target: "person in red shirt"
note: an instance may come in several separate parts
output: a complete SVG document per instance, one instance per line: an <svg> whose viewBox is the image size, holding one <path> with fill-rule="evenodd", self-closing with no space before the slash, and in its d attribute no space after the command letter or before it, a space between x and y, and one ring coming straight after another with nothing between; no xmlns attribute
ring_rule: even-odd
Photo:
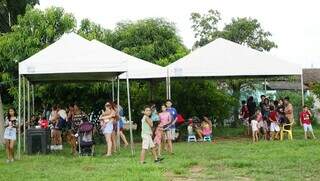
<svg viewBox="0 0 320 181"><path fill-rule="evenodd" d="M271 140L278 139L278 134L280 130L280 128L278 124L278 114L274 107L275 106L270 106L269 121L271 122L270 127L271 136Z"/></svg>
<svg viewBox="0 0 320 181"><path fill-rule="evenodd" d="M305 139L307 139L307 135L308 131L310 132L313 137L314 140L316 138L313 132L312 126L311 123L311 115L312 115L310 110L309 110L307 106L305 106L304 105L303 110L300 114L300 121L301 127L302 125L304 129L304 133Z"/></svg>
<svg viewBox="0 0 320 181"><path fill-rule="evenodd" d="M242 101L242 106L240 111L239 118L243 123L243 124L246 128L246 131L245 131L247 135L250 135L250 132L251 128L250 130L249 117L250 117L249 110L247 106L246 101Z"/></svg>

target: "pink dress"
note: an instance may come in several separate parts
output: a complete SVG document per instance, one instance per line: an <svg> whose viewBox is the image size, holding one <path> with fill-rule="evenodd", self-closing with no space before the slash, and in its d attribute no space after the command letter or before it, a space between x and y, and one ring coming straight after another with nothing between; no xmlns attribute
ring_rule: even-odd
<svg viewBox="0 0 320 181"><path fill-rule="evenodd" d="M170 113L168 112L162 112L159 114L160 122L157 128L156 129L155 134L154 143L160 145L162 139L162 135L163 131L162 130L164 125L169 124L171 119Z"/></svg>

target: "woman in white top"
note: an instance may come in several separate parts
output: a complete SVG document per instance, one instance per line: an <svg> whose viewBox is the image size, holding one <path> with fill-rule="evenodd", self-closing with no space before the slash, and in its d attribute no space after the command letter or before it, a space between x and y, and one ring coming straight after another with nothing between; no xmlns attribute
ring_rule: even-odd
<svg viewBox="0 0 320 181"><path fill-rule="evenodd" d="M17 121L16 112L14 108L9 108L8 111L7 116L5 120L5 128L4 137L6 149L7 157L7 163L15 161L14 160L14 147L16 139L16 134L17 130L16 127Z"/></svg>

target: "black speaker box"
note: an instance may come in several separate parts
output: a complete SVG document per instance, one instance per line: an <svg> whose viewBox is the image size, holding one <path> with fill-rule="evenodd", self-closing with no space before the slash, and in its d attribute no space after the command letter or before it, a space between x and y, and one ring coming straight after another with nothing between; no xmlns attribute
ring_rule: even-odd
<svg viewBox="0 0 320 181"><path fill-rule="evenodd" d="M40 129L30 128L32 129L28 129L26 133L27 137L27 153L30 154L37 154L41 153L44 154L48 154L50 151L50 130L48 129Z"/></svg>

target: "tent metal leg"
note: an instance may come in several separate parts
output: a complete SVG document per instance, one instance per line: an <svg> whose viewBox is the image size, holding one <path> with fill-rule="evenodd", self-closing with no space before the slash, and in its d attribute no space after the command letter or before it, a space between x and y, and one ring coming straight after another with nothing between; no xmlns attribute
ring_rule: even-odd
<svg viewBox="0 0 320 181"><path fill-rule="evenodd" d="M168 80L169 84L168 82L168 96L170 100L171 98L171 79L169 74Z"/></svg>
<svg viewBox="0 0 320 181"><path fill-rule="evenodd" d="M31 118L31 114L30 109L31 108L30 103L31 103L30 98L30 83L27 79L27 120L28 128L30 128L30 125L31 121L30 123L31 119L29 118Z"/></svg>
<svg viewBox="0 0 320 181"><path fill-rule="evenodd" d="M23 85L22 83L23 87L23 131L22 129L23 133L23 152L25 152L26 148L25 150L26 140L26 128L25 130L26 126L26 79L27 78L23 77Z"/></svg>
<svg viewBox="0 0 320 181"><path fill-rule="evenodd" d="M32 98L32 113L34 116L35 112L35 103L34 90L34 84L31 84L31 88Z"/></svg>
<svg viewBox="0 0 320 181"><path fill-rule="evenodd" d="M21 125L21 76L19 73L18 82L18 126L17 130L18 132L18 148L17 146L18 158L20 161L21 157L21 129L20 131Z"/></svg>
<svg viewBox="0 0 320 181"><path fill-rule="evenodd" d="M120 103L119 96L120 96L120 92L119 87L120 89L120 84L119 86L120 82L118 75L117 78L117 107L119 112ZM117 145L119 151L120 149L120 126L121 116L120 119L117 125Z"/></svg>
<svg viewBox="0 0 320 181"><path fill-rule="evenodd" d="M112 101L115 101L115 89L114 80L112 77Z"/></svg>
<svg viewBox="0 0 320 181"><path fill-rule="evenodd" d="M264 91L266 95L267 89L267 81L268 80L264 79Z"/></svg>
<svg viewBox="0 0 320 181"><path fill-rule="evenodd" d="M133 137L132 126L131 111L130 95L130 87L128 75L128 72L126 72L126 77L127 91L128 107L129 124L130 132L130 140L131 152L132 156L134 156L134 152Z"/></svg>
<svg viewBox="0 0 320 181"><path fill-rule="evenodd" d="M303 107L304 105L304 85L303 72L301 75L301 81L300 79L301 83L301 97L302 103L301 101Z"/></svg>

